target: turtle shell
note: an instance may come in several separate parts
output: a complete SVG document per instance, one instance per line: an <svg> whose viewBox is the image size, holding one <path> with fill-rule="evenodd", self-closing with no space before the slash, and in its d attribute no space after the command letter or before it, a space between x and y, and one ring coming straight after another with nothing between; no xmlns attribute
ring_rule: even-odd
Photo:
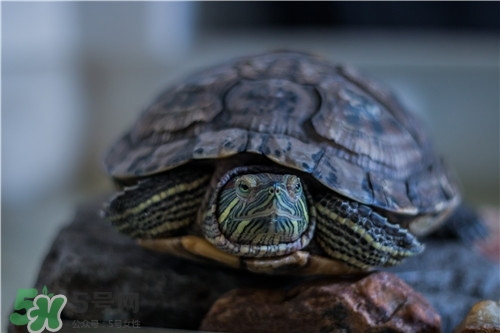
<svg viewBox="0 0 500 333"><path fill-rule="evenodd" d="M114 145L105 158L105 165L109 174L117 180L128 180L151 175L175 168L194 160L211 160L216 162L222 158L244 153L259 154L280 165L303 172L333 191L364 204L398 214L409 215L438 212L457 204L459 195L456 182L432 149L430 142L418 120L402 106L395 96L384 87L349 67L334 65L322 58L302 53L288 52L277 52L237 59L201 72L168 89L144 112L132 128Z"/></svg>

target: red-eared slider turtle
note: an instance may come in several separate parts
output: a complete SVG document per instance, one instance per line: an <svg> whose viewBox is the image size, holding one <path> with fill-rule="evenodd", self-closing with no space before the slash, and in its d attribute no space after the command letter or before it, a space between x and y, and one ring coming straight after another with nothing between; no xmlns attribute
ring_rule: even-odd
<svg viewBox="0 0 500 333"><path fill-rule="evenodd" d="M304 274L334 274L369 270L374 267L396 265L406 258L420 253L424 246L415 238L435 230L460 201L456 183L434 151L421 125L388 90L348 67L333 65L320 57L294 52L277 52L240 58L197 74L173 86L160 96L140 117L131 130L114 145L105 158L106 171L124 189L112 198L102 211L119 231L138 239L142 246L195 259L208 259L252 271L274 273L295 271Z"/></svg>

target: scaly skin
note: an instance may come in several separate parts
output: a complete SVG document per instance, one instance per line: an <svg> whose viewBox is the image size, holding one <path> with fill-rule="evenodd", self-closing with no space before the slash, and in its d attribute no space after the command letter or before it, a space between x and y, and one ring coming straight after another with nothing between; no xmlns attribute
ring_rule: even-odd
<svg viewBox="0 0 500 333"><path fill-rule="evenodd" d="M302 180L288 170L265 166L240 166L226 171L214 188L208 185L211 176L200 170L176 170L144 180L115 196L104 209L104 217L112 221L118 230L132 237L141 239L141 245L152 248L156 247L175 254L195 258L206 257L233 267L245 268L271 273L287 266L311 266L308 255L296 255L307 247L310 242L315 241L333 261L340 261L361 271L367 271L377 266L389 266L399 264L402 259L420 253L424 247L405 229L392 223L366 206L337 196L332 192L317 195L313 198ZM196 223L200 224L202 235L208 243L204 244L203 238L188 236L187 229ZM211 197L206 204L202 204L204 193L208 190ZM320 258L311 256L318 263ZM327 263L317 267L327 267Z"/></svg>

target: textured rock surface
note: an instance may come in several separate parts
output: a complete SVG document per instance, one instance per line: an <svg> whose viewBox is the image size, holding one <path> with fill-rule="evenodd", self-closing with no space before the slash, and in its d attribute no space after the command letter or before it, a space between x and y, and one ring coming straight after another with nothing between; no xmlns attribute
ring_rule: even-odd
<svg viewBox="0 0 500 333"><path fill-rule="evenodd" d="M451 240L426 239L426 249L423 254L408 260L399 266L388 269L406 282L416 290L422 293L441 316L443 332L451 332L461 321L475 303L487 299L500 300L500 275L498 253L495 257L492 252L484 253L484 244L488 244L488 248L494 247L492 243L499 241L498 224L499 218L498 209L486 209L486 221L491 230L489 238L479 244L475 244L474 249L466 247L464 244ZM491 259L486 259L483 255L479 255L477 249L487 256Z"/></svg>
<svg viewBox="0 0 500 333"><path fill-rule="evenodd" d="M487 333L500 332L500 302L496 302L488 300L484 300L475 304L461 323L453 332L456 333Z"/></svg>
<svg viewBox="0 0 500 333"><path fill-rule="evenodd" d="M40 291L45 284L51 293L67 295L68 302L61 316L69 320L139 320L142 326L171 327L187 329L196 329L216 299L231 289L244 288L290 289L297 285L299 278L263 276L193 263L142 249L133 241L113 230L109 223L100 219L97 214L100 203L87 206L79 210L74 221L60 232L43 263L35 287ZM500 285L497 266L464 246L452 241L430 240L426 243L427 249L422 256L409 260L401 266L392 269L395 274L415 289L423 294L441 316L443 332L451 332L465 316L474 303L484 299L500 299ZM119 308L119 297L126 293L139 293L139 311ZM109 292L113 299L110 305L98 308L95 292Z"/></svg>
<svg viewBox="0 0 500 333"><path fill-rule="evenodd" d="M197 329L202 319L214 301L222 294L234 288L268 285L278 287L294 281L284 277L273 277L262 275L251 275L235 270L198 264L143 249L132 240L116 232L107 221L100 219L97 214L100 204L81 208L77 213L74 221L60 232L42 265L35 287L40 291L45 284L51 293L67 295L68 302L62 313L62 319L91 320L107 321L112 320L140 320L140 326L170 327L186 329ZM139 293L139 310L119 308L120 298L129 293ZM98 297L111 297L111 301L99 300Z"/></svg>
<svg viewBox="0 0 500 333"><path fill-rule="evenodd" d="M489 237L482 242L476 244L479 251L492 260L497 263L500 263L500 209L492 207L483 207L480 211L482 217L489 228L490 232Z"/></svg>
<svg viewBox="0 0 500 333"><path fill-rule="evenodd" d="M440 317L422 296L394 275L384 272L376 272L365 277L347 281L329 278L311 281L299 285L289 290L240 289L231 291L218 299L202 322L200 329L210 331L233 332L392 332L440 332Z"/></svg>

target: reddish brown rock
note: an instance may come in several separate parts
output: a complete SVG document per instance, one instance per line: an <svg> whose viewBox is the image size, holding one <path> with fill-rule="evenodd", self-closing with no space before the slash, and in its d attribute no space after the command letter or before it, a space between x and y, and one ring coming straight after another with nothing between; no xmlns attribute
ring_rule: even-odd
<svg viewBox="0 0 500 333"><path fill-rule="evenodd" d="M481 253L491 260L497 264L500 264L500 208L494 207L482 207L480 211L482 217L484 222L488 228L489 231L488 235L485 239L481 239L475 244Z"/></svg>
<svg viewBox="0 0 500 333"><path fill-rule="evenodd" d="M440 332L440 317L420 293L416 292L393 274L385 272L376 272L364 277L345 281L329 278L305 282L287 291L256 289L237 289L227 293L216 301L204 319L200 329L210 331L251 332L408 332Z"/></svg>
<svg viewBox="0 0 500 333"><path fill-rule="evenodd" d="M496 302L489 300L476 303L471 309L464 320L461 323L454 331L454 333L487 333L500 332L500 302Z"/></svg>
<svg viewBox="0 0 500 333"><path fill-rule="evenodd" d="M63 326L71 329L74 320L98 320L106 323L110 320L140 320L140 327L158 327L182 329L197 329L212 305L219 297L233 289L256 288L282 290L290 290L299 283L304 283L301 277L257 275L216 266L199 264L142 249L133 241L115 231L109 222L101 220L97 213L102 204L103 198L80 208L72 222L61 230L41 266L40 272L34 287L40 290L45 286L53 293L67 295L68 302L62 313L62 318L70 323ZM451 332L465 316L474 303L484 299L500 299L500 285L497 265L453 239L427 239L426 250L422 255L409 259L401 265L389 269L414 289L423 294L441 316L442 332ZM138 312L118 306L119 295L137 291L139 295ZM299 296L311 303L320 301L321 292L316 290L317 298L314 302L298 292L305 291L305 285L295 290L297 295L281 291L274 294L280 296L277 309L287 296L288 304ZM94 292L107 292L113 294L113 303L107 308L97 308L94 297ZM8 332L27 332L26 327L9 325ZM322 314L313 317L309 310L303 313L322 322ZM327 280L321 284L325 290L331 289L328 284L336 280ZM286 313L278 312L277 318L290 318ZM334 303L324 307L333 313ZM12 298L7 306L13 307L14 302ZM4 325L9 323L8 317L3 320ZM420 318L415 315L407 315L411 318ZM332 330L326 324L325 331ZM1 326L1 332L7 327ZM309 305L303 305L307 310Z"/></svg>

